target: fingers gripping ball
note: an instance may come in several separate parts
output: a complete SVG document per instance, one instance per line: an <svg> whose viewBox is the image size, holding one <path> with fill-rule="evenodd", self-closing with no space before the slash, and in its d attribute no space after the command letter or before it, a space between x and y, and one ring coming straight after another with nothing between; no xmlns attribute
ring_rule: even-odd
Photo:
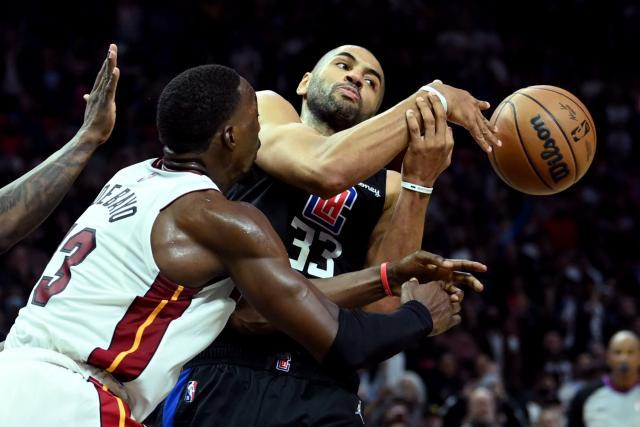
<svg viewBox="0 0 640 427"><path fill-rule="evenodd" d="M547 195L557 193L566 189L575 183L585 174L592 162L596 148L596 129L590 113L579 99L564 89L552 86L531 86L517 91L505 99L496 109L491 118L491 124L498 127L498 136L503 142L503 146L488 155L496 174L506 183L515 189L527 194L538 195Z"/></svg>

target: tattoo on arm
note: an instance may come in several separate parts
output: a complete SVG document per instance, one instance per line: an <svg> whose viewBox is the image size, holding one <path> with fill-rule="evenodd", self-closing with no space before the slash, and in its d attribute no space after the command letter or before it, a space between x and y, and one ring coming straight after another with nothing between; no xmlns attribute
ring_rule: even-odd
<svg viewBox="0 0 640 427"><path fill-rule="evenodd" d="M66 194L73 183L85 166L92 151L78 143L75 138L30 172L4 187L0 191L0 245L0 252L4 252L32 231L45 220Z"/></svg>

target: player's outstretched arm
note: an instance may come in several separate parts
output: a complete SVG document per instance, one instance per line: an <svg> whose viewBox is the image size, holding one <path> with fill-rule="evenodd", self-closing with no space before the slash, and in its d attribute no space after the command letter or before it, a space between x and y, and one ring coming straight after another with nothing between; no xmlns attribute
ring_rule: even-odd
<svg viewBox="0 0 640 427"><path fill-rule="evenodd" d="M302 344L319 360L351 368L357 368L364 363L377 362L401 350L411 341L441 327L433 325L453 325L452 318L460 309L451 301L451 307L443 302L443 294L447 302L450 294L447 289L429 292L417 291L414 299L389 316L373 315L340 309L323 295L312 283L290 267L284 246L264 215L249 205L218 200L213 208L204 210L204 214L178 226L190 237L211 252L229 274L250 304L277 328L285 332ZM202 230L216 230L204 234Z"/></svg>
<svg viewBox="0 0 640 427"><path fill-rule="evenodd" d="M289 184L324 197L333 196L362 181L384 167L407 146L410 136L405 114L410 108L418 112L417 97L427 97L427 92L420 90L393 107L353 127L328 136L323 135L301 122L300 116L289 102L275 92L269 91L257 92L261 128L260 137L262 146L258 153L257 164L271 175ZM485 120L481 119L481 109L488 108L488 104L475 99L467 92L439 83L432 83L451 100L448 104L449 112L455 112L455 116L449 115L450 119L465 126L484 149L497 144L497 139Z"/></svg>
<svg viewBox="0 0 640 427"><path fill-rule="evenodd" d="M76 135L60 149L35 168L15 181L0 189L0 252L4 252L26 236L45 220L62 199L85 166L95 149L109 138L115 123L115 93L119 76L117 65L117 47L111 44L108 54L96 79L91 93L84 96L87 103L83 125Z"/></svg>
<svg viewBox="0 0 640 427"><path fill-rule="evenodd" d="M486 272L486 266L478 262L458 259L447 259L435 254L420 250L413 253L397 261L388 263L386 270L387 283L394 296L401 296L401 286L410 279L416 277L423 283L440 280L465 286L479 292L483 290L483 284L469 272ZM322 293L334 303L343 308L358 308L379 300L387 295L382 282L381 265L355 272L347 273L325 279L316 279L310 280ZM248 334L260 334L273 332L277 329L271 324L250 305L242 300L231 318L231 323L235 329ZM394 305L393 309L398 309L399 303ZM392 311L388 308L385 312Z"/></svg>

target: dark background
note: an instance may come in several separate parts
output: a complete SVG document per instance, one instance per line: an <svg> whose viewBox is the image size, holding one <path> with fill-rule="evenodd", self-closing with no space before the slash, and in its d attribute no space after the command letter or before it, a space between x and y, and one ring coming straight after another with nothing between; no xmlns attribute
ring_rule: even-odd
<svg viewBox="0 0 640 427"><path fill-rule="evenodd" d="M81 123L84 106L82 94L88 92L110 42L118 43L121 77L117 95L118 115L114 135L96 154L61 206L35 233L0 258L0 339L5 336L52 252L75 219L94 198L104 182L120 167L160 154L155 129L155 106L160 90L171 77L188 67L210 62L231 65L258 89L275 89L299 107L295 92L299 79L325 51L347 42L369 48L380 59L387 77L387 93L383 110L437 77L496 105L515 89L536 84L558 85L579 96L593 114L599 138L596 157L587 175L572 188L556 196L536 197L516 193L497 179L483 153L462 129L455 129L456 146L452 166L439 178L429 212L423 247L449 257L472 257L491 266L483 279L488 288L482 296L467 295L463 325L441 337L429 339L406 353L407 368L417 372L426 387L426 400L418 402L419 412L436 413L426 423L455 425L451 413L464 414L464 402L471 385L489 383L506 409L534 422L536 408L560 402L565 404L579 385L603 371L603 351L611 334L620 329L640 330L637 306L640 290L637 217L640 204L640 173L637 167L640 105L640 71L636 65L640 30L640 7L633 1L540 1L536 2L379 0L327 1L135 1L68 3L23 0L4 3L0 15L0 186L17 178L71 138ZM381 423L393 395L393 383L364 390L372 423Z"/></svg>

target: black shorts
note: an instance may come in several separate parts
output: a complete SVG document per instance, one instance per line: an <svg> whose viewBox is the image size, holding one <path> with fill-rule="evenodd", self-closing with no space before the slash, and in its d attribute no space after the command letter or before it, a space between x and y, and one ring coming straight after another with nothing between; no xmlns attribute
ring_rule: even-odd
<svg viewBox="0 0 640 427"><path fill-rule="evenodd" d="M241 427L260 426L363 426L361 402L356 394L347 388L327 381L304 378L275 370L258 368L225 363L200 364L184 369L176 386L163 404L155 426L236 426Z"/></svg>

